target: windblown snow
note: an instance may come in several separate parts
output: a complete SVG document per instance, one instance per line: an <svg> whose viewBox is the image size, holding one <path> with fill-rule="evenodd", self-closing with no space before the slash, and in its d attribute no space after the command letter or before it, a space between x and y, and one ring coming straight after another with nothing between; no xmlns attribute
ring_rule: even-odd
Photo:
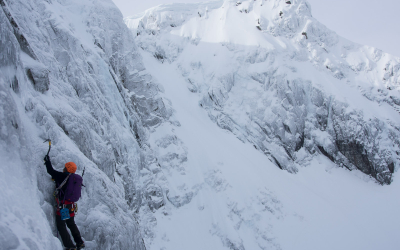
<svg viewBox="0 0 400 250"><path fill-rule="evenodd" d="M373 48L356 44L337 35L312 17L310 4L303 0L279 0L217 1L205 3L161 5L124 20L112 0L12 0L0 0L0 159L2 163L0 170L0 243L1 249L63 249L56 233L52 182L42 163L49 146L42 141L52 139L51 159L54 166L61 171L65 162L74 161L80 174L85 169L83 192L76 221L88 249L205 250L246 250L265 249L278 250L397 249L399 245L400 208L398 175L400 148L400 59Z"/></svg>

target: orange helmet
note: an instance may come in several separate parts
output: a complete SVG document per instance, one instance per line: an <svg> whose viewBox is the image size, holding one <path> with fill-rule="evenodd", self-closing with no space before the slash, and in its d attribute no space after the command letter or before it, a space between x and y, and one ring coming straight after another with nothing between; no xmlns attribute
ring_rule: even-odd
<svg viewBox="0 0 400 250"><path fill-rule="evenodd" d="M65 167L69 173L75 173L77 169L77 167L75 163L73 162L67 162L65 165Z"/></svg>

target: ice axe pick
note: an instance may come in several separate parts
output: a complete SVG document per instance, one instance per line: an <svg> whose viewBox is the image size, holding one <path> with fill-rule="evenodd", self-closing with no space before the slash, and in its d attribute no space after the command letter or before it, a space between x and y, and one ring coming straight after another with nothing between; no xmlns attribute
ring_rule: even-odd
<svg viewBox="0 0 400 250"><path fill-rule="evenodd" d="M47 153L47 157L48 156L51 149L51 140L49 139L46 140L42 143L48 142L49 144L49 149Z"/></svg>

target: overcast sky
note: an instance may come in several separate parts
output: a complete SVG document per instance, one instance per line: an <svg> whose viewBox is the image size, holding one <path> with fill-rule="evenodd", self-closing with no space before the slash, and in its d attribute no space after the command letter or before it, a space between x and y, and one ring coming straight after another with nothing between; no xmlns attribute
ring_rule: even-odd
<svg viewBox="0 0 400 250"><path fill-rule="evenodd" d="M352 41L362 44L373 46L400 57L400 0L308 0L312 7L312 12L313 16L329 28L333 30L340 35ZM181 3L186 2L190 3L201 2L201 0L113 0L115 4L119 7L124 17L142 12L149 8L166 3L180 2Z"/></svg>

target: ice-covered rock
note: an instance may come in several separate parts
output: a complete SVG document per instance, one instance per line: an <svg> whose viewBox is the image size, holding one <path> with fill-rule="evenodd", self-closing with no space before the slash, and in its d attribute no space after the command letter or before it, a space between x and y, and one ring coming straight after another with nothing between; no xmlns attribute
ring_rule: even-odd
<svg viewBox="0 0 400 250"><path fill-rule="evenodd" d="M86 168L83 192L76 221L86 243L88 249L145 249L137 214L134 209L141 206L142 196L152 199L151 206L157 209L162 205L162 201L156 199L159 191L150 189L143 193L139 183L139 172L143 167L142 159L151 152L147 145L149 129L168 120L172 110L162 96L162 88L146 71L131 34L123 22L121 13L111 1L59 1L55 0L15 1L1 0L0 20L1 30L0 48L1 128L2 189L7 191L0 198L4 207L0 213L1 245L9 249L62 249L55 236L54 200L52 195L54 185L46 171L42 160L47 151L47 145L42 142L48 138L52 140L51 160L55 169L62 170L64 162L73 161L78 165L79 175ZM21 233L21 228L30 228L29 233Z"/></svg>
<svg viewBox="0 0 400 250"><path fill-rule="evenodd" d="M250 142L280 168L295 173L303 163L296 152L304 148L309 156L321 154L340 166L350 169L357 169L375 178L380 184L390 184L393 172L397 169L398 155L400 151L398 114L400 59L373 48L356 44L340 37L312 17L310 4L304 0L286 1L233 1L227 0L200 4L161 5L136 16L125 18L125 22L132 31L139 46L163 61L177 63L179 72L186 78L188 90L198 94L199 104L208 111L209 117L220 127L233 133L241 140Z"/></svg>

